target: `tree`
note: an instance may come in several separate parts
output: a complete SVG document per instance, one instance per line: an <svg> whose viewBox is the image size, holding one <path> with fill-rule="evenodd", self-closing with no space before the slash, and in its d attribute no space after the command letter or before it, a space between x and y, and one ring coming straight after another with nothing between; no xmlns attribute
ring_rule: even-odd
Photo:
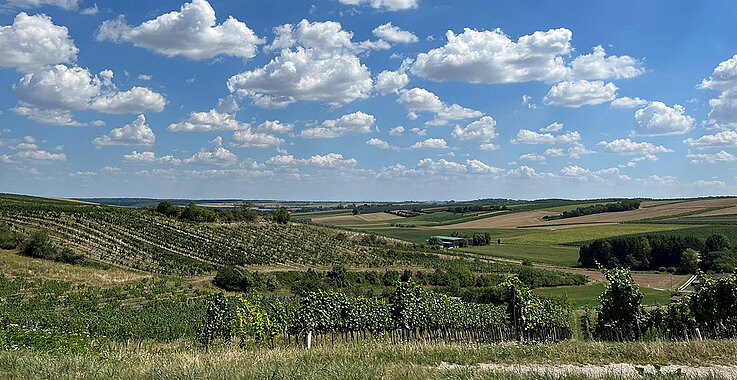
<svg viewBox="0 0 737 380"><path fill-rule="evenodd" d="M156 206L156 211L167 216L172 217L179 217L181 211L180 207L176 206L170 202L164 201L166 202L161 202Z"/></svg>
<svg viewBox="0 0 737 380"><path fill-rule="evenodd" d="M254 222L258 219L258 214L252 210L253 203L249 201L243 201L234 207L234 212L238 215L238 219L242 220L246 222Z"/></svg>
<svg viewBox="0 0 737 380"><path fill-rule="evenodd" d="M233 266L225 266L219 269L213 281L215 285L223 289L231 291L236 291L241 290L243 278L244 278L243 273L237 268Z"/></svg>
<svg viewBox="0 0 737 380"><path fill-rule="evenodd" d="M181 214L181 218L195 222L199 222L203 221L203 217L200 208L196 205L194 201L190 201L185 207Z"/></svg>
<svg viewBox="0 0 737 380"><path fill-rule="evenodd" d="M277 223L282 224L287 224L290 220L290 215L288 211L285 207L280 207L274 211L272 215L272 219Z"/></svg>
<svg viewBox="0 0 737 380"><path fill-rule="evenodd" d="M690 248L685 249L681 256L681 260L679 270L680 273L689 274L696 274L698 271L698 252Z"/></svg>
<svg viewBox="0 0 737 380"><path fill-rule="evenodd" d="M442 244L443 244L441 239L435 236L428 238L428 244L432 246L442 246Z"/></svg>
<svg viewBox="0 0 737 380"><path fill-rule="evenodd" d="M705 246L707 252L721 251L727 249L729 249L731 245L729 239L725 235L721 234L715 234L710 236L706 239Z"/></svg>

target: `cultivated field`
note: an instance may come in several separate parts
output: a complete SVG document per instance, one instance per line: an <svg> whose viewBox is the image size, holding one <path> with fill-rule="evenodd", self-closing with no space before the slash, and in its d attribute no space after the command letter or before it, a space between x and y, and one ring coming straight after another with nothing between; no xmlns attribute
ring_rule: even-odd
<svg viewBox="0 0 737 380"><path fill-rule="evenodd" d="M460 229L503 228L511 228L530 227L546 229L574 228L582 225L611 224L654 218L661 218L673 215L696 212L717 207L728 207L732 214L737 212L737 198L725 198L721 199L703 199L674 203L652 204L644 203L640 209L628 211L594 214L571 218L545 221L541 218L552 213L545 211L532 211L503 215L467 222L449 225L449 227Z"/></svg>
<svg viewBox="0 0 737 380"><path fill-rule="evenodd" d="M390 221L401 220L402 218L389 213L379 212L377 213L373 213L357 215L347 215L331 216L312 218L312 221L316 223L327 224L349 224L353 222L373 222Z"/></svg>

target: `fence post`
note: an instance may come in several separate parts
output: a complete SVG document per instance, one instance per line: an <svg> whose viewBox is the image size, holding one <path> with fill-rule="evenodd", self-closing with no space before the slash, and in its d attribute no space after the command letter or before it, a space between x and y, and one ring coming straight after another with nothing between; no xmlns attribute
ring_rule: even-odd
<svg viewBox="0 0 737 380"><path fill-rule="evenodd" d="M309 349L311 348L312 340L312 331L308 331L306 339L307 349Z"/></svg>

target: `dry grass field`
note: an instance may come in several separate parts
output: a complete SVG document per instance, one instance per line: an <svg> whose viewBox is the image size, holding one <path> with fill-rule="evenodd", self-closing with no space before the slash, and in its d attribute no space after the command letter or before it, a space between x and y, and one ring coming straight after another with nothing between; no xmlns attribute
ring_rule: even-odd
<svg viewBox="0 0 737 380"><path fill-rule="evenodd" d="M148 274L117 268L101 269L65 264L48 260L19 256L16 251L0 250L0 273L6 276L19 277L25 277L29 276L36 279L42 279L94 286L107 287L139 283L143 278L152 277Z"/></svg>
<svg viewBox="0 0 737 380"><path fill-rule="evenodd" d="M321 217L317 218L313 218L312 221L316 223L328 224L332 224L336 222L379 222L393 220L400 220L404 218L389 213L379 212L375 213L371 213L358 215L345 215Z"/></svg>

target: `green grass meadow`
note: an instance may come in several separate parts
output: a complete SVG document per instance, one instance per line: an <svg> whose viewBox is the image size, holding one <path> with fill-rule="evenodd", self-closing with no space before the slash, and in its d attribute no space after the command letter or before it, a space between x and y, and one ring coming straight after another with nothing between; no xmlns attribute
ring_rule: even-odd
<svg viewBox="0 0 737 380"><path fill-rule="evenodd" d="M555 297L559 297L565 294L574 301L577 308L585 306L595 307L599 304L598 297L605 289L605 284L601 283L579 286L572 286L548 288L541 288L535 289L532 291L542 296ZM640 287L644 297L643 302L644 305L664 305L668 304L672 292Z"/></svg>

